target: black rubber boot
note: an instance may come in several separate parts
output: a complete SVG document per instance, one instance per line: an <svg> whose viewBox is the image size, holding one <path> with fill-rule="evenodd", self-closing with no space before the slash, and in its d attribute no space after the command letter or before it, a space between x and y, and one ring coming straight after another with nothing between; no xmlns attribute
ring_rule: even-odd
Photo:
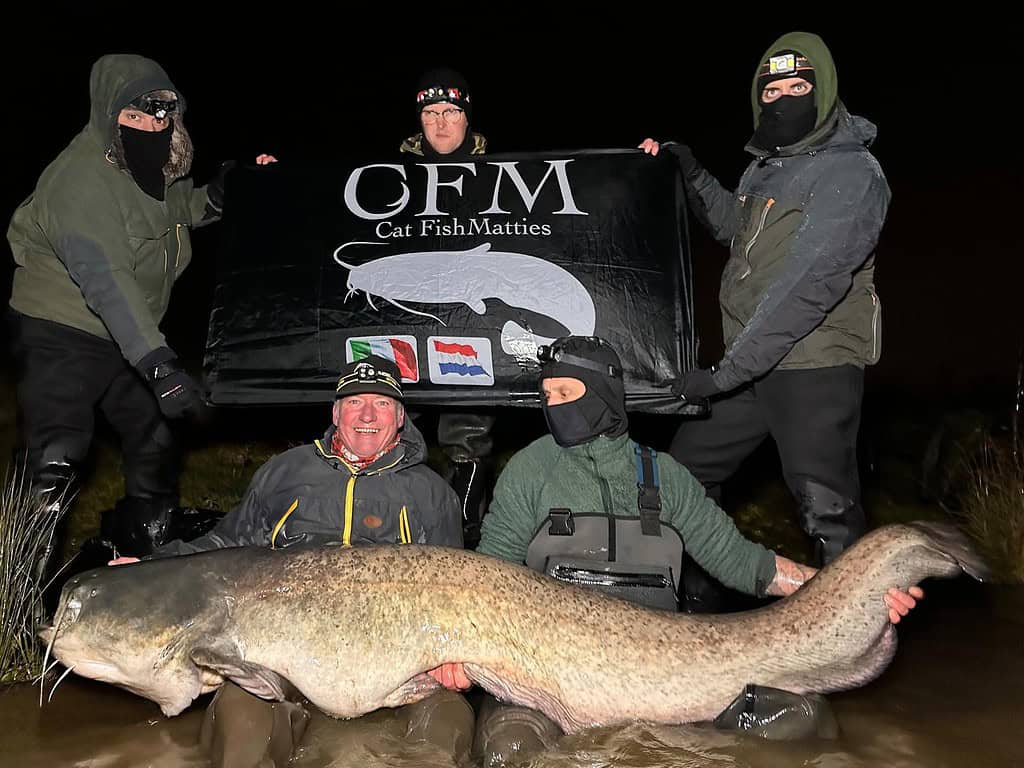
<svg viewBox="0 0 1024 768"><path fill-rule="evenodd" d="M468 765L474 734L474 711L463 695L455 691L442 689L420 701L402 708L409 719L406 734L407 739L425 741L437 747L445 754L451 756L455 765Z"/></svg>
<svg viewBox="0 0 1024 768"><path fill-rule="evenodd" d="M464 546L468 549L475 549L480 539L480 527L489 502L489 463L482 460L451 461L449 483L459 496L462 509Z"/></svg>
<svg viewBox="0 0 1024 768"><path fill-rule="evenodd" d="M864 511L859 502L849 498L819 483L808 480L802 482L796 493L798 501L801 525L805 531L815 542L815 565L820 568L835 560L844 550L864 534L866 530L866 519Z"/></svg>
<svg viewBox="0 0 1024 768"><path fill-rule="evenodd" d="M748 683L743 692L712 722L719 730L740 730L769 740L786 741L812 738L833 739L839 736L839 728L833 710L825 697L820 694L799 694L775 688Z"/></svg>
<svg viewBox="0 0 1024 768"><path fill-rule="evenodd" d="M47 463L36 470L32 476L32 493L46 503L48 512L59 516L45 548L39 554L34 567L34 577L41 591L41 615L52 616L59 601L60 593L67 574L62 572L62 554L67 517L76 489L76 473L72 464L65 461Z"/></svg>
<svg viewBox="0 0 1024 768"><path fill-rule="evenodd" d="M554 747L562 736L562 731L556 723L539 711L521 706L504 704L488 694L483 701L477 720L477 726L473 749L474 757L483 768L491 768L524 762Z"/></svg>
<svg viewBox="0 0 1024 768"><path fill-rule="evenodd" d="M310 716L301 703L289 701L266 701L250 694L228 680L222 686L207 709L200 730L200 743L209 755L212 768L286 768L305 732Z"/></svg>
<svg viewBox="0 0 1024 768"><path fill-rule="evenodd" d="M728 597L726 588L708 574L687 555L684 555L682 581L679 589L681 610L688 613L720 613L726 611L728 602Z"/></svg>
<svg viewBox="0 0 1024 768"><path fill-rule="evenodd" d="M171 526L172 514L177 505L177 500L170 497L147 498L127 496L118 501L113 510L104 511L101 516L100 538L111 546L117 556L127 556L142 557L152 554L153 550L170 540L169 533Z"/></svg>

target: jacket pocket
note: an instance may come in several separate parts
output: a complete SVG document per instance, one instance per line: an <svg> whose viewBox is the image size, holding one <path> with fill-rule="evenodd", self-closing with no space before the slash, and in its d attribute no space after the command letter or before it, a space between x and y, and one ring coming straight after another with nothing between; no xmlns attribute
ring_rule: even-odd
<svg viewBox="0 0 1024 768"><path fill-rule="evenodd" d="M356 499L353 508L350 543L354 545L365 544L377 544L410 543L405 539L408 532L408 512L403 516L404 506L391 502L373 499Z"/></svg>
<svg viewBox="0 0 1024 768"><path fill-rule="evenodd" d="M128 233L128 240L131 250L131 262L130 267L136 282L150 305L157 313L165 307L173 277L171 260L174 255L167 252L167 236L171 230L150 233L135 230Z"/></svg>

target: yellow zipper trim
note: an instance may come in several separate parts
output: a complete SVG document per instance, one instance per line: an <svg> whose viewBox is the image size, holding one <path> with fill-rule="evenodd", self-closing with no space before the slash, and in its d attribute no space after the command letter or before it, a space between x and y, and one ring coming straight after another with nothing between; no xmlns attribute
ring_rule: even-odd
<svg viewBox="0 0 1024 768"><path fill-rule="evenodd" d="M298 506L299 501L297 497L289 507L285 514L280 519L276 524L273 530L271 538L271 549L276 549L276 537L288 518Z"/></svg>
<svg viewBox="0 0 1024 768"><path fill-rule="evenodd" d="M356 475L352 474L347 483L345 503L345 521L342 542L343 546L350 546L351 533L352 529L353 504L354 488L356 479Z"/></svg>
<svg viewBox="0 0 1024 768"><path fill-rule="evenodd" d="M406 506L404 504L401 509L399 518L400 532L400 540L402 544L407 544L411 543L411 531L409 525Z"/></svg>
<svg viewBox="0 0 1024 768"><path fill-rule="evenodd" d="M349 469L351 474L346 487L345 510L345 520L342 541L342 546L351 546L351 537L354 500L354 487L357 475L354 467L343 457L327 451L320 440L316 439L313 443L324 457L338 459ZM401 462L402 457L398 457L392 464L364 474L368 476L379 474L385 470L392 468ZM406 522L406 530L411 530ZM408 538L411 542L411 534Z"/></svg>

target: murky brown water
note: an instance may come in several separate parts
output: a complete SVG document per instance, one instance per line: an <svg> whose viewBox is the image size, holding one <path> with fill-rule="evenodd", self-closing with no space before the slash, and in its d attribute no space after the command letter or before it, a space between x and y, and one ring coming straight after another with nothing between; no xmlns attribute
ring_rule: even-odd
<svg viewBox="0 0 1024 768"><path fill-rule="evenodd" d="M532 763L539 768L597 768L607 766L691 768L814 766L818 768L976 768L1024 766L1024 588L981 587L962 581L929 585L929 596L900 630L900 648L893 663L878 681L864 688L830 697L843 732L839 740L776 743L694 727L633 726L592 731L564 739L559 749ZM38 708L39 687L18 686L0 691L0 766L77 766L92 768L207 766L207 761L196 744L205 699L180 717L165 719L155 705L115 688L72 677L62 683L51 704ZM371 714L340 737L327 720L315 716L293 765L371 768L445 765L445 755L402 738L390 711Z"/></svg>

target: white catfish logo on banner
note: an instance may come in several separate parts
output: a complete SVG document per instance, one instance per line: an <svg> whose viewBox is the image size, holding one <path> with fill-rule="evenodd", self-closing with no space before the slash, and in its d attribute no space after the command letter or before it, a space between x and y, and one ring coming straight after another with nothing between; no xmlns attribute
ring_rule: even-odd
<svg viewBox="0 0 1024 768"><path fill-rule="evenodd" d="M573 335L591 336L595 330L596 312L592 297L576 277L556 264L530 255L510 252L491 251L489 242L464 251L431 251L396 254L357 265L348 264L341 259L342 251L350 246L367 245L389 245L384 243L353 241L338 247L334 253L334 260L349 271L346 300L360 290L374 310L373 297L377 297L409 313L432 318L442 325L447 325L435 315L406 307L402 302L434 304L463 304L479 315L486 314L485 298L497 299L512 307L540 314L558 322ZM502 328L502 348L508 354L518 357L523 356L524 341L530 340L529 347L550 342L554 339L539 336L514 321L507 321Z"/></svg>

